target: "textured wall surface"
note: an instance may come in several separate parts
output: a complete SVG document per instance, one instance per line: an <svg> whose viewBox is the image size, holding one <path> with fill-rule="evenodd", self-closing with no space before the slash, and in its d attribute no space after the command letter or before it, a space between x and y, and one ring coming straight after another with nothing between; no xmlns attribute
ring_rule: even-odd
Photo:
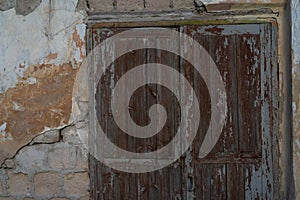
<svg viewBox="0 0 300 200"><path fill-rule="evenodd" d="M115 12L122 11L160 11L193 10L193 0L164 0L160 1L150 0L65 0L0 0L0 166L0 199L21 199L25 197L37 199L48 199L62 197L73 199L88 199L87 156L82 144L77 135L85 136L87 132L87 95L84 91L86 83L86 69L78 69L86 54L85 26L84 21L87 15L85 11ZM294 166L297 198L300 199L300 94L300 5L299 0L292 0L293 34L293 66L294 156ZM211 10L243 9L252 8L261 5L273 7L281 7L284 0L203 0ZM78 189L74 182L79 180L83 182ZM279 37L279 55L282 49ZM52 179L45 179L51 175ZM281 16L280 12L279 17L279 25Z"/></svg>
<svg viewBox="0 0 300 200"><path fill-rule="evenodd" d="M51 1L44 1L32 12L26 16L18 15L14 9L10 9L0 13L0 25L1 29L0 36L1 51L0 56L0 129L1 131L0 138L2 150L0 153L0 162L2 163L4 158L12 156L20 147L28 143L33 137L42 132L51 128L62 127L69 124L71 109L72 88L79 65L85 55L85 25L81 24L84 17L83 13L75 12L77 1Z"/></svg>
<svg viewBox="0 0 300 200"><path fill-rule="evenodd" d="M293 59L293 100L294 124L293 122L294 128L294 167L295 185L295 189L296 199L300 199L300 4L299 0L293 0L291 5L292 11L292 37Z"/></svg>
<svg viewBox="0 0 300 200"><path fill-rule="evenodd" d="M85 26L82 21L86 16L85 11L76 11L77 1L73 0L64 1L56 0L37 0L13 1L0 0L0 7L0 136L0 199L22 199L26 197L34 199L47 199L63 197L70 199L88 199L89 185L87 153L77 135L81 133L87 136L87 122L85 118L87 114L87 106L84 113L79 120L78 109L72 113L72 98L73 86L81 63L85 56Z"/></svg>

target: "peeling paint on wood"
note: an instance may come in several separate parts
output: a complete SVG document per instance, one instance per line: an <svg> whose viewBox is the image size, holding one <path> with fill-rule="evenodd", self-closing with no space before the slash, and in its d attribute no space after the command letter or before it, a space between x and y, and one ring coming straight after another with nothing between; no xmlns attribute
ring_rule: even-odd
<svg viewBox="0 0 300 200"><path fill-rule="evenodd" d="M209 124L210 102L209 93L200 75L195 72L190 64L179 58L166 52L151 49L135 51L118 58L101 80L99 86L101 92L96 94L97 105L103 119L101 126L111 140L120 147L133 152L144 152L155 150L173 137L170 133L179 122L180 116L176 114L177 107L169 108L174 99L160 87L153 85L146 86L135 93L130 106L132 117L138 123L147 124L147 116L143 115L145 108L149 107L152 101L161 103L174 113L168 116L175 120L174 124L167 125L163 136L158 136L152 141L146 141L130 138L117 128L110 113L108 102L110 102L110 91L118 79L132 67L149 62L156 62L168 65L180 71L191 83L201 101L201 116L200 129L192 147L179 159L171 165L163 169L145 174L130 174L113 170L96 161L92 156L90 160L90 169L92 189L92 198L97 199L118 199L122 198L139 199L212 199L243 199L273 199L279 191L275 190L278 157L276 149L277 121L276 107L278 99L278 85L276 60L277 56L276 44L273 40L276 36L276 32L272 25L267 24L204 26L206 25L191 25L179 27L172 27L192 36L196 40L207 50L216 63L225 82L229 109L226 123L221 137L216 146L206 158L201 159L197 157L200 146ZM107 37L126 28L117 28L105 29L90 29L91 36L90 49Z"/></svg>

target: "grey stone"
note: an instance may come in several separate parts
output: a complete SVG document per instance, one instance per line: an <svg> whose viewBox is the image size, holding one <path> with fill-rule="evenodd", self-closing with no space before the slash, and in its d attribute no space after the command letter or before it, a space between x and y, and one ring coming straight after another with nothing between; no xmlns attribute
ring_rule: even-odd
<svg viewBox="0 0 300 200"><path fill-rule="evenodd" d="M14 159L7 159L4 164L4 167L11 169L15 167L15 163Z"/></svg>
<svg viewBox="0 0 300 200"><path fill-rule="evenodd" d="M78 0L76 7L77 12L78 11L83 10L89 9L88 8L86 0Z"/></svg>
<svg viewBox="0 0 300 200"><path fill-rule="evenodd" d="M78 170L82 170L86 171L88 168L88 154L87 150L82 147L83 148L77 147L76 150L76 169Z"/></svg>
<svg viewBox="0 0 300 200"><path fill-rule="evenodd" d="M53 145L51 149L49 149L48 156L48 163L50 168L59 170L66 169L71 169L75 167L76 159L76 154L75 147L70 145L67 143L57 143Z"/></svg>
<svg viewBox="0 0 300 200"><path fill-rule="evenodd" d="M147 10L160 11L165 10L169 10L170 8L170 1L168 0L159 0L161 1L153 0L145 0L145 9Z"/></svg>
<svg viewBox="0 0 300 200"><path fill-rule="evenodd" d="M191 0L192 1L180 0L173 0L173 8L177 10L193 10L194 8L193 1Z"/></svg>
<svg viewBox="0 0 300 200"><path fill-rule="evenodd" d="M83 142L81 141L79 136L78 136L76 128L73 126L71 126L66 128L62 131L63 141L68 143L71 144L82 144Z"/></svg>
<svg viewBox="0 0 300 200"><path fill-rule="evenodd" d="M48 131L38 136L34 139L32 143L34 144L37 143L47 144L52 143L59 142L60 138L60 135L59 130L51 130L49 131Z"/></svg>
<svg viewBox="0 0 300 200"><path fill-rule="evenodd" d="M46 154L48 150L48 145L44 145L40 144L42 145L36 145L24 147L15 157L16 171L20 172L27 173L34 171L42 171L46 168L45 164L47 160L46 158Z"/></svg>
<svg viewBox="0 0 300 200"><path fill-rule="evenodd" d="M59 174L55 172L44 172L46 173L41 173L35 174L34 179L34 183L35 191L36 195L41 196L51 197L59 192Z"/></svg>
<svg viewBox="0 0 300 200"><path fill-rule="evenodd" d="M77 196L81 197L84 196L88 196L89 192L89 176L87 172L82 172L84 173L72 173L65 175L64 180L64 187L65 193L69 196Z"/></svg>
<svg viewBox="0 0 300 200"><path fill-rule="evenodd" d="M127 1L121 0L117 0L117 10L120 11L140 11L144 9L144 1L142 0L125 0ZM158 0L157 2L159 2Z"/></svg>
<svg viewBox="0 0 300 200"><path fill-rule="evenodd" d="M40 4L43 1L41 0L16 0L16 4L15 7L16 13L21 15L25 16L29 14L35 10Z"/></svg>
<svg viewBox="0 0 300 200"><path fill-rule="evenodd" d="M1 168L0 171L0 180L7 180L8 178L7 174L5 169Z"/></svg>
<svg viewBox="0 0 300 200"><path fill-rule="evenodd" d="M27 175L20 173L14 173L11 171L9 171L8 174L7 187L7 191L10 196L15 195L19 195L21 196L28 195L31 189L31 183Z"/></svg>
<svg viewBox="0 0 300 200"><path fill-rule="evenodd" d="M83 121L80 121L76 123L75 126L77 129L81 129L86 127L87 126L87 122Z"/></svg>
<svg viewBox="0 0 300 200"><path fill-rule="evenodd" d="M15 198L11 197L0 197L0 200L15 200Z"/></svg>
<svg viewBox="0 0 300 200"><path fill-rule="evenodd" d="M113 2L115 1L111 0L90 0L88 1L90 9L94 11L101 11L108 12L113 10L114 9Z"/></svg>
<svg viewBox="0 0 300 200"><path fill-rule="evenodd" d="M0 0L0 11L5 11L10 9L14 7L15 7L15 0Z"/></svg>
<svg viewBox="0 0 300 200"><path fill-rule="evenodd" d="M111 11L114 9L114 1L112 0L87 0L89 1L83 0L78 0L76 8L78 10L96 11L102 11L106 12Z"/></svg>

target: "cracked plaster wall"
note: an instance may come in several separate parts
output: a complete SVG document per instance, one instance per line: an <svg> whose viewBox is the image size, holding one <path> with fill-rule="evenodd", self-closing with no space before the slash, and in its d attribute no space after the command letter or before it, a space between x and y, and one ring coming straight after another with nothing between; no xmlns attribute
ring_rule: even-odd
<svg viewBox="0 0 300 200"><path fill-rule="evenodd" d="M38 1L34 0L12 1L0 0L0 131L0 199L47 199L63 197L70 200L88 199L89 186L87 153L77 135L80 134L87 135L87 122L85 118L87 114L87 106L80 107L82 115L78 114L79 110L74 111L72 116L77 116L71 119L72 107L72 92L75 80L81 63L85 56L85 25L83 21L86 16L85 11L76 10L77 0L62 1L58 0L48 0Z"/></svg>
<svg viewBox="0 0 300 200"><path fill-rule="evenodd" d="M9 9L0 13L0 85L0 124L1 130L0 139L2 150L0 153L0 163L6 157L12 156L20 147L26 144L36 135L46 130L53 128L62 127L70 123L72 88L79 66L85 55L85 26L82 21L85 17L85 12L76 12L77 1L43 0L34 11L24 16L20 15L13 9Z"/></svg>

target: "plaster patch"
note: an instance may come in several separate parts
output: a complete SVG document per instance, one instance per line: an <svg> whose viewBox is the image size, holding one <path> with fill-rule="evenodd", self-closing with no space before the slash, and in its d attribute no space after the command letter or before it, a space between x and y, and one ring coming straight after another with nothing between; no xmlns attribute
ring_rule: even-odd
<svg viewBox="0 0 300 200"><path fill-rule="evenodd" d="M5 159L15 154L18 149L32 140L32 138L46 129L46 127L53 128L68 125L71 113L72 101L72 90L77 70L69 63L58 66L47 64L30 66L24 73L24 77L20 79L15 88L10 88L4 93L0 94L0 124L6 124L1 126L3 130L1 133L5 134L5 138L0 136L1 149L0 156L0 163ZM31 84L24 82L31 77L36 79L36 84ZM9 141L7 140L13 138L13 140Z"/></svg>
<svg viewBox="0 0 300 200"><path fill-rule="evenodd" d="M74 31L72 34L72 47L74 58L76 62L82 62L86 55L86 50L85 52L86 47L85 36L85 25L76 25L75 29L74 27ZM83 29L84 31L84 32L82 31Z"/></svg>
<svg viewBox="0 0 300 200"><path fill-rule="evenodd" d="M47 57L46 58L46 62L49 63L49 61L53 60L57 58L57 53L49 53Z"/></svg>
<svg viewBox="0 0 300 200"><path fill-rule="evenodd" d="M0 34L0 93L6 92L9 88L16 86L19 77L23 77L23 73L29 66L46 63L55 64L57 66L75 59L78 61L78 56L69 52L69 45L75 26L84 22L85 15L80 12L75 12L77 1L73 0L65 1L52 0L52 1L43 0L36 10L26 16L16 15L15 10L11 9L0 13L0 25L1 29ZM77 30L81 38L85 38L81 35L85 33L85 26L77 26ZM52 57L49 61L49 54L57 54L57 57Z"/></svg>
<svg viewBox="0 0 300 200"><path fill-rule="evenodd" d="M12 101L13 106L13 110L18 111L25 111L25 108L16 102Z"/></svg>
<svg viewBox="0 0 300 200"><path fill-rule="evenodd" d="M4 138L6 136L6 132L5 131L7 124L6 122L4 123L0 126L0 133Z"/></svg>
<svg viewBox="0 0 300 200"><path fill-rule="evenodd" d="M32 85L37 83L37 81L35 77L31 77L27 78L24 82L29 84Z"/></svg>
<svg viewBox="0 0 300 200"><path fill-rule="evenodd" d="M293 111L294 113L297 109L296 102L293 102L292 105Z"/></svg>

